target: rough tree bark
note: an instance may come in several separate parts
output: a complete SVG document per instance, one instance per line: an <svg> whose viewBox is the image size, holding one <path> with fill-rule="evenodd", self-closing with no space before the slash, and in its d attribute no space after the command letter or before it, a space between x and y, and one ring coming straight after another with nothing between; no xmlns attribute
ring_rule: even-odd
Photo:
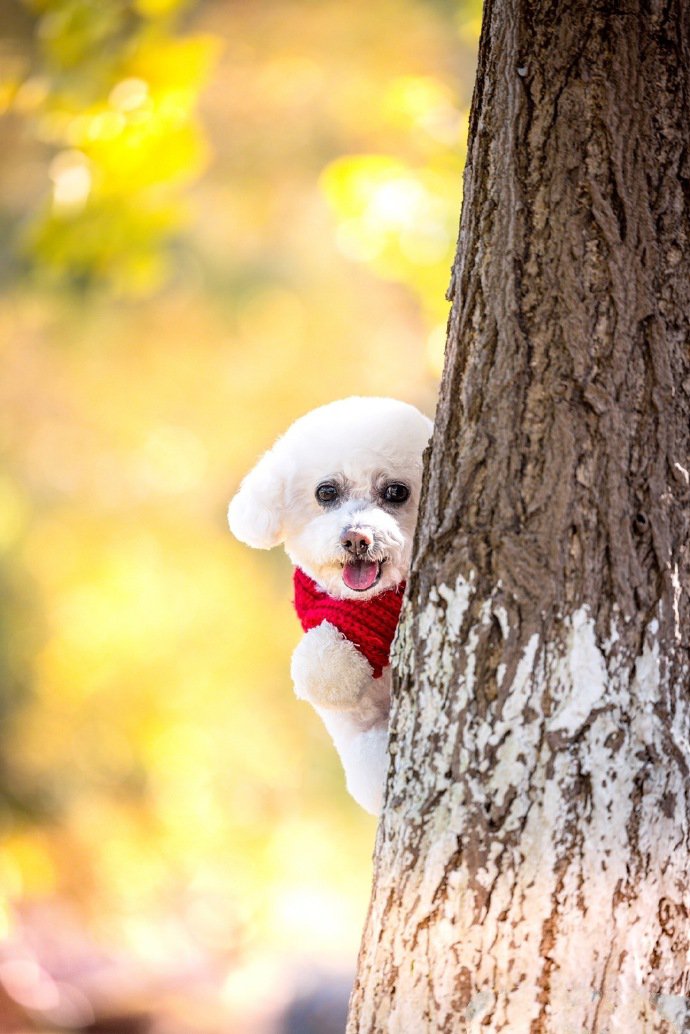
<svg viewBox="0 0 690 1034"><path fill-rule="evenodd" d="M407 599L396 643L397 687L391 724L391 764L376 849L374 888L350 1010L348 1033L414 1034L482 1030L529 1034L690 1031L689 974L690 605L690 3L680 0L486 0L474 99L446 361Z"/></svg>

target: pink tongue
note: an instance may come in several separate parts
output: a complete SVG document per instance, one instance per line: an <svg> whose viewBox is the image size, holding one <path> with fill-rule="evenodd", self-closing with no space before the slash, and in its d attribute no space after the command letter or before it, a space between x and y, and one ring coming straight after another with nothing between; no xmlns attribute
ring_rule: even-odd
<svg viewBox="0 0 690 1034"><path fill-rule="evenodd" d="M349 588L359 591L363 591L371 587L377 580L379 573L379 563L375 561L358 560L353 563L346 564L343 570L343 581Z"/></svg>

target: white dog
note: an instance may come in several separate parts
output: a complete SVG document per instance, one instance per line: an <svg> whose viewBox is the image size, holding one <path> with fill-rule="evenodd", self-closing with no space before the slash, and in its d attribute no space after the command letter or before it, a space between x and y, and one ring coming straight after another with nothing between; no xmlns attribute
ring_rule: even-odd
<svg viewBox="0 0 690 1034"><path fill-rule="evenodd" d="M390 685L389 648L397 621L410 560L422 475L422 454L432 429L431 421L411 405L388 398L352 397L320 407L297 420L247 476L229 507L229 525L237 538L256 548L270 548L282 542L295 567L295 604L306 633L293 654L291 670L297 696L310 702L319 713L341 757L349 792L362 807L376 815L380 810L386 769Z"/></svg>

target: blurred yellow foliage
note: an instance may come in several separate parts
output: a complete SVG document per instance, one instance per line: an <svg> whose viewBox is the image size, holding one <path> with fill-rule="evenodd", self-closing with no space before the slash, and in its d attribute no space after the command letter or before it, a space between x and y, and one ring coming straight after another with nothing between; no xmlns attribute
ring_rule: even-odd
<svg viewBox="0 0 690 1034"><path fill-rule="evenodd" d="M232 540L224 524L227 501L258 454L298 415L318 404L353 393L397 395L432 413L445 336L446 290L459 212L461 171L473 53L458 38L459 26L471 42L477 6L398 0L343 5L337 0L185 4L175 0L40 0L17 9L0 51L1 218L22 252L8 248L0 264L0 619L0 931L8 930L0 956L0 985L40 1023L82 1030L100 1006L78 964L83 954L108 958L105 999L167 979L188 1009L183 1022L159 1021L164 1034L246 1029L258 1007L277 1008L297 969L351 967L366 906L373 824L346 796L337 758L317 718L291 695L288 658L299 632L291 607L290 564L283 555L254 553ZM190 1010L191 988L222 1011L222 1022Z"/></svg>
<svg viewBox="0 0 690 1034"><path fill-rule="evenodd" d="M324 189L340 218L336 241L345 255L368 264L381 276L411 285L432 313L445 312L444 295L438 291L441 276L448 273L453 245L452 216L457 217L457 174L446 176L432 169L415 168L388 156L374 155L341 158L329 165L322 177Z"/></svg>
<svg viewBox="0 0 690 1034"><path fill-rule="evenodd" d="M431 76L404 76L393 78L382 96L381 113L386 123L406 132L410 157L406 160L391 154L363 154L343 156L332 161L322 172L321 185L337 219L336 241L344 256L366 265L380 277L404 284L417 297L430 324L427 341L428 360L435 373L441 374L447 310L445 295L454 250L460 198L459 187L464 155L467 115L459 110L448 87Z"/></svg>
<svg viewBox="0 0 690 1034"><path fill-rule="evenodd" d="M161 286L168 273L165 247L188 219L180 188L197 178L208 161L208 149L195 114L199 92L219 51L219 40L209 34L175 37L172 17L181 3L135 3L131 0L99 4L76 0L33 0L29 5L36 13L37 69L16 91L14 107L31 115L36 138L56 150L49 168L51 190L24 233L23 246L30 254L36 274L49 283L78 286L97 284L121 294L142 294Z"/></svg>

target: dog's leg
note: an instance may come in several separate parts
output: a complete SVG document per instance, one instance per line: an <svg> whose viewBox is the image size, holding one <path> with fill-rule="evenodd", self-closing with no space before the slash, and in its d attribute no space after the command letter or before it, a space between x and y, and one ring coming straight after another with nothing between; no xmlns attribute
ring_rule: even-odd
<svg viewBox="0 0 690 1034"><path fill-rule="evenodd" d="M380 679L374 679L371 667L365 657L331 623L325 622L306 633L293 654L291 670L297 696L310 702L320 715L339 753L345 773L348 791L361 807L373 814L380 813L387 762L388 718L390 702L390 674L387 668Z"/></svg>
<svg viewBox="0 0 690 1034"><path fill-rule="evenodd" d="M340 757L344 770L348 792L362 808L374 815L380 814L388 762L388 728L387 721L364 729L358 726L347 713L332 711L316 708L329 732Z"/></svg>

